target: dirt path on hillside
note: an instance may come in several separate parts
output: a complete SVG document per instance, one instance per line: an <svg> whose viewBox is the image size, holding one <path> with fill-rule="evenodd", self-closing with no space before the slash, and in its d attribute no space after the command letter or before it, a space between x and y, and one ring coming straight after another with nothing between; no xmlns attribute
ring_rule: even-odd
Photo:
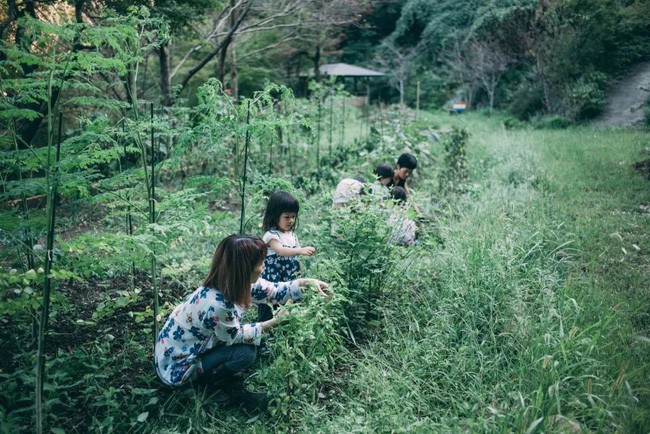
<svg viewBox="0 0 650 434"><path fill-rule="evenodd" d="M645 102L650 96L650 61L636 65L629 73L616 83L612 87L608 93L608 102L602 114L594 121L594 125L603 127L631 125L643 121L644 113L643 106Z"/></svg>

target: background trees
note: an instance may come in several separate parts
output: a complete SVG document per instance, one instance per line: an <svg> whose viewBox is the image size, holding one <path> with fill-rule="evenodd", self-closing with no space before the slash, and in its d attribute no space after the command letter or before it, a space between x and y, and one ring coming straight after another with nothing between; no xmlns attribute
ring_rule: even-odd
<svg viewBox="0 0 650 434"><path fill-rule="evenodd" d="M559 114L576 119L592 118L603 108L606 85L630 66L650 57L650 4L639 0L494 0L488 2L472 0L338 0L334 1L262 0L161 0L156 2L111 0L102 1L10 0L0 11L0 36L5 46L33 52L32 37L21 23L27 16L46 23L67 19L95 24L108 8L125 15L132 7L149 6L151 17L166 22L170 36L160 46L144 53L139 73L144 76L137 89L133 87L134 68L127 70L113 91L128 103L135 95L170 106L179 98L194 98L194 89L211 77L215 77L237 97L260 88L265 79L296 86L306 74L318 77L318 67L324 63L341 61L383 69L388 76L373 94L385 101L414 103L413 76L421 80L423 104L437 107L450 98L461 95L474 107L507 108L522 119L536 114ZM31 141L41 126L42 115L33 119L20 121L17 126L24 140ZM20 71L3 71L4 76L19 74L27 77L37 66L25 64ZM29 105L42 114L44 108L33 101ZM73 45L72 50L84 49Z"/></svg>

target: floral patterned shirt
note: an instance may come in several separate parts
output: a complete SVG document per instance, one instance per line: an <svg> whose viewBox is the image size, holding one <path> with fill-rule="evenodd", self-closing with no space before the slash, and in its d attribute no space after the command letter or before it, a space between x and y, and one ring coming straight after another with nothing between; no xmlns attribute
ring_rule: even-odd
<svg viewBox="0 0 650 434"><path fill-rule="evenodd" d="M397 245L402 245L406 246L415 244L417 224L413 220L406 217L405 213L399 212L393 212L388 219L387 223L392 232L388 242Z"/></svg>
<svg viewBox="0 0 650 434"><path fill-rule="evenodd" d="M174 309L159 334L155 346L155 363L157 374L166 385L181 385L202 372L200 358L202 354L218 345L229 345L237 343L260 344L263 329L260 323L242 324L241 321L244 309L238 305L226 300L221 292L217 289L206 287L199 287ZM297 281L273 283L260 278L251 287L252 301L257 304L272 302L283 304L290 299L297 300L302 296Z"/></svg>
<svg viewBox="0 0 650 434"><path fill-rule="evenodd" d="M264 261L264 270L261 276L262 278L272 282L282 282L296 279L300 270L300 261L298 256L279 256L269 245L266 258ZM266 231L262 238L267 245L274 239L280 242L283 247L297 249L301 247L297 237L293 231L288 232L284 232L277 230Z"/></svg>

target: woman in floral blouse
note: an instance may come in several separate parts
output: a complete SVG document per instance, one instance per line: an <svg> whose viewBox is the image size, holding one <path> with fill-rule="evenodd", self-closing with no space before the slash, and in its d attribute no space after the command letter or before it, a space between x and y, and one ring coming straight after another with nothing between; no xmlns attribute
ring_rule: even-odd
<svg viewBox="0 0 650 434"><path fill-rule="evenodd" d="M256 346L260 344L263 332L277 325L280 317L287 314L282 309L276 317L266 321L247 324L241 323L243 311L252 304L275 302L281 304L301 298L301 287L312 282L322 295L328 288L326 283L312 279L299 279L288 282L272 283L260 278L268 246L258 237L231 235L221 241L215 251L209 274L202 285L173 310L157 338L155 349L155 363L157 374L165 384L172 386L182 385L192 380L198 380L204 383L230 383L234 375L251 365L256 358ZM237 396L247 398L245 391Z"/></svg>

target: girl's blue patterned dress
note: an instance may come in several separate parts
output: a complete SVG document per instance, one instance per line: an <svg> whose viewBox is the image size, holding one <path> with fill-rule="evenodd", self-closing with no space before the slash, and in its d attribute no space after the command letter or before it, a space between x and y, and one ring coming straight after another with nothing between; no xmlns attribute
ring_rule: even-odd
<svg viewBox="0 0 650 434"><path fill-rule="evenodd" d="M269 253L266 257L264 263L264 270L261 277L266 280L273 282L286 282L296 279L300 270L300 262L297 256L281 256L269 249ZM276 239L281 243L283 247L292 248L299 248L300 246L297 238L294 233L284 234L277 230L272 230L265 233L263 239L267 244L271 239Z"/></svg>

